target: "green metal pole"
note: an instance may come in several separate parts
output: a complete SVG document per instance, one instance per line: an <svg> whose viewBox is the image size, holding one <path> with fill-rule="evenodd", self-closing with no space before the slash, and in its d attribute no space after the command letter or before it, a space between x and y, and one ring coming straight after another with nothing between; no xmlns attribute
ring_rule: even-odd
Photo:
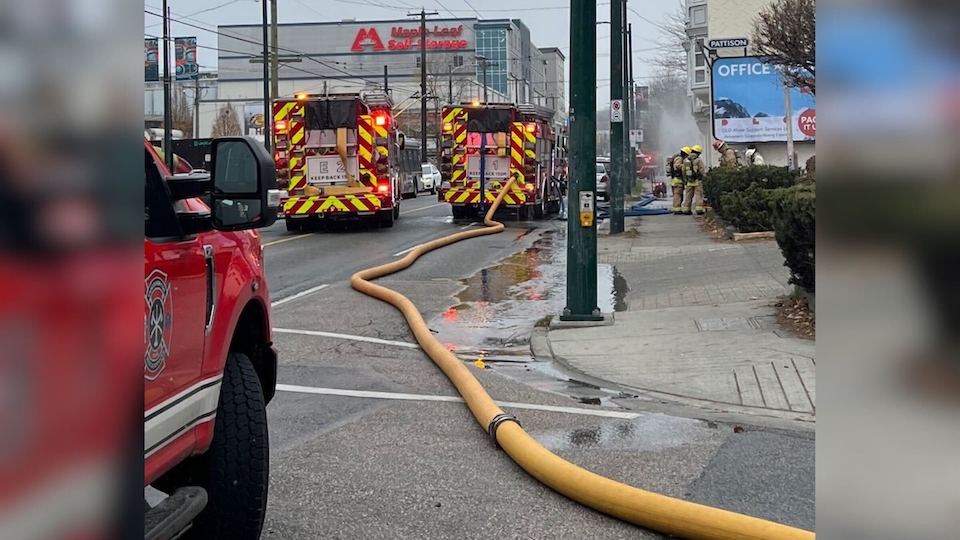
<svg viewBox="0 0 960 540"><path fill-rule="evenodd" d="M624 0L623 19L624 23L623 44L623 71L624 121L624 176L623 189L619 190L622 197L624 193L631 193L636 183L636 157L630 139L630 131L632 127L632 122L631 118L633 113L631 100L629 63L631 55L630 36L630 29L626 21L626 6L628 0Z"/></svg>
<svg viewBox="0 0 960 540"><path fill-rule="evenodd" d="M624 129L626 124L624 93L623 48L624 38L624 0L611 0L610 9L611 37L610 42L610 69L611 77L610 90L611 108L616 100L620 103L620 120L615 122L612 113L610 127L611 165L612 169L609 182L610 208L610 234L622 233L624 229L624 186L627 179L627 172L624 167L625 159Z"/></svg>
<svg viewBox="0 0 960 540"><path fill-rule="evenodd" d="M566 306L560 318L566 321L602 321L602 315L597 305L597 246L595 208L589 226L583 226L580 218L581 192L594 197L596 189L595 163L596 155L596 0L571 0L570 24L571 54L571 102L569 114L569 135L570 139L569 167Z"/></svg>

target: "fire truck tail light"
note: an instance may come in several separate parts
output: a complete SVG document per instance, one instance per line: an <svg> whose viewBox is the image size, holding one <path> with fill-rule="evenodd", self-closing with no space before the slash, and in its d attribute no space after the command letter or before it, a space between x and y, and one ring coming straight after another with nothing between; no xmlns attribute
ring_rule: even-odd
<svg viewBox="0 0 960 540"><path fill-rule="evenodd" d="M280 120L275 122L274 126L274 130L277 132L285 132L287 129L287 122L283 120Z"/></svg>
<svg viewBox="0 0 960 540"><path fill-rule="evenodd" d="M529 123L527 124L526 125L526 131L531 133L535 133L538 126L534 123Z"/></svg>
<svg viewBox="0 0 960 540"><path fill-rule="evenodd" d="M452 123L444 123L443 126L443 130L444 132L448 132L452 131Z"/></svg>
<svg viewBox="0 0 960 540"><path fill-rule="evenodd" d="M389 185L385 183L382 183L378 185L377 189L378 193L380 193L385 194L389 192Z"/></svg>
<svg viewBox="0 0 960 540"><path fill-rule="evenodd" d="M387 114L383 113L377 113L374 117L375 124L378 126L386 126L388 122Z"/></svg>
<svg viewBox="0 0 960 540"><path fill-rule="evenodd" d="M524 185L524 189L529 192L533 192L535 188L535 185L532 183L528 183Z"/></svg>

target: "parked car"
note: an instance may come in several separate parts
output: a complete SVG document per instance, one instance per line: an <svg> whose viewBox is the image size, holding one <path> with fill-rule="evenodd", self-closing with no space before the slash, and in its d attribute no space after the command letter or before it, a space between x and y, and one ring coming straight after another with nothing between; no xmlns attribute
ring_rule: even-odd
<svg viewBox="0 0 960 540"><path fill-rule="evenodd" d="M431 163L422 163L421 167L420 184L419 189L423 191L428 191L434 195L442 180L440 171L436 166Z"/></svg>
<svg viewBox="0 0 960 540"><path fill-rule="evenodd" d="M609 180L610 162L598 159L596 163L596 194L597 200L608 200L608 190Z"/></svg>

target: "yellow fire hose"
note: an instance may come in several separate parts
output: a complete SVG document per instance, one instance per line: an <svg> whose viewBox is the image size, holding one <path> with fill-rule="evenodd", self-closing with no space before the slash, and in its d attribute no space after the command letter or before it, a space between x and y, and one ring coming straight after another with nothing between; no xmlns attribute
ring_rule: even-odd
<svg viewBox="0 0 960 540"><path fill-rule="evenodd" d="M497 406L463 362L433 336L416 306L402 294L368 281L409 268L422 254L469 238L500 233L505 226L491 218L515 179L511 177L498 195L485 216L486 228L460 232L419 245L404 257L390 263L360 271L351 277L353 289L391 304L402 312L421 347L457 388L476 420L511 458L529 474L552 489L588 507L639 526L666 534L692 539L814 539L814 533L785 525L646 491L595 474L571 463L550 452L525 432L514 417L506 414Z"/></svg>

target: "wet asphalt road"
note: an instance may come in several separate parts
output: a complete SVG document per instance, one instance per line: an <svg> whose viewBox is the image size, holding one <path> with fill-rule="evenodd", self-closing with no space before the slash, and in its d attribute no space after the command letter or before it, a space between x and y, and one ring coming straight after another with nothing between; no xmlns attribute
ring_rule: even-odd
<svg viewBox="0 0 960 540"><path fill-rule="evenodd" d="M423 400L417 396L456 396L452 386L419 349L401 346L413 340L401 316L390 306L352 291L347 281L354 271L395 259L394 254L469 225L450 221L449 207L426 195L402 203L402 217L393 229L357 228L309 234L287 233L282 222L262 232L271 300L283 302L273 310L274 337L280 356L279 383L337 392L349 390L412 394L402 401L280 391L268 408L271 442L271 484L265 538L659 538L580 506L538 484L495 448L462 403ZM574 463L635 486L809 528L814 527L812 435L750 429L736 435L730 425L644 412L630 419L506 407L543 444ZM481 348L496 361L475 372L495 400L617 412L624 409L583 405L572 392L545 392L551 387L516 374L531 373L525 339L536 320L555 307L563 288L554 271L541 269L553 250L562 247L563 222L521 222L506 217L506 233L464 241L424 257L412 268L379 281L411 297L440 338L470 362ZM379 343L289 332L314 331L387 340ZM284 303L284 298L323 286L315 292Z"/></svg>

